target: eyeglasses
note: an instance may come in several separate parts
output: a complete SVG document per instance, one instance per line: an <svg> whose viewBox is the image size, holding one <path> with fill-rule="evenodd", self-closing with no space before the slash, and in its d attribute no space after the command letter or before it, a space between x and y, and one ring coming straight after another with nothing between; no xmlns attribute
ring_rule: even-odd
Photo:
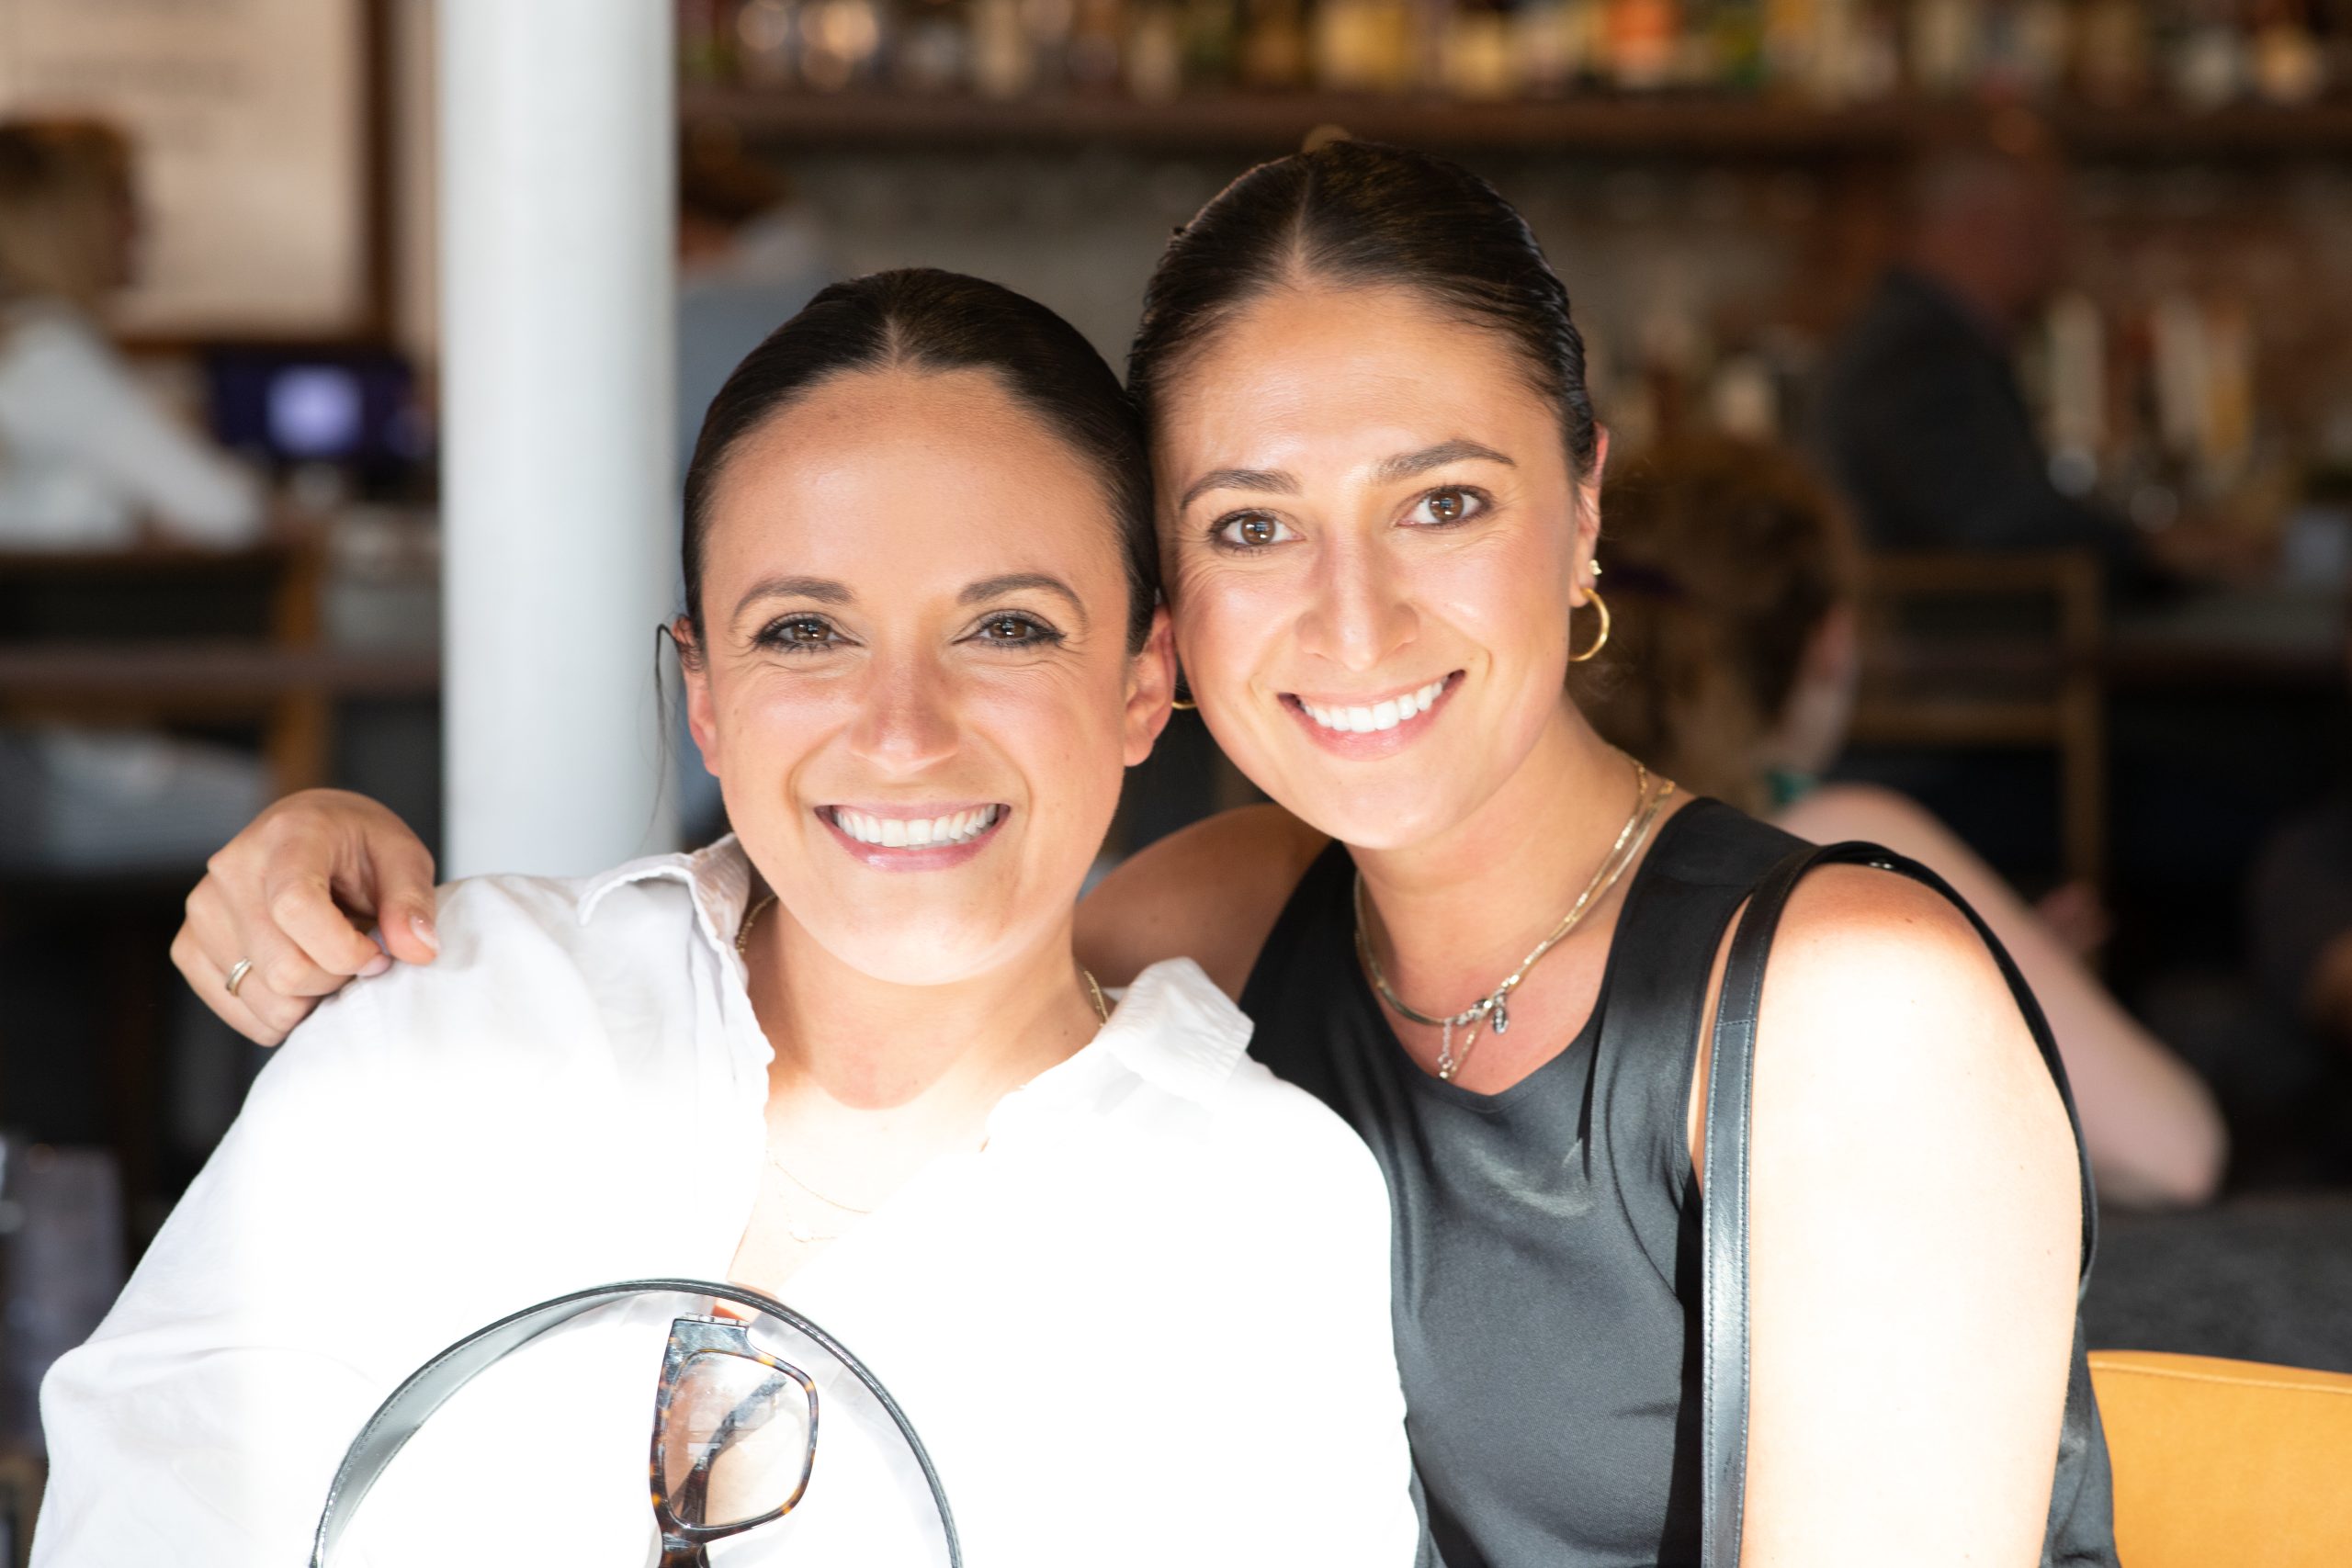
<svg viewBox="0 0 2352 1568"><path fill-rule="evenodd" d="M650 1464L651 1499L662 1539L661 1568L707 1568L707 1545L780 1518L800 1503L813 1468L818 1429L818 1397L814 1382L800 1369L753 1348L743 1322L714 1316L686 1316L673 1321L657 1393Z"/></svg>

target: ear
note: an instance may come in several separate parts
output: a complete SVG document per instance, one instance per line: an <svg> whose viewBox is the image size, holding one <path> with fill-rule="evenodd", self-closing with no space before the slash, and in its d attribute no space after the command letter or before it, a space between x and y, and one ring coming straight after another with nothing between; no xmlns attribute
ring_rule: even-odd
<svg viewBox="0 0 2352 1568"><path fill-rule="evenodd" d="M718 732L711 693L707 659L694 639L691 623L682 615L672 623L669 631L679 655L690 731L702 756L706 771L714 776L720 775Z"/></svg>
<svg viewBox="0 0 2352 1568"><path fill-rule="evenodd" d="M1125 762L1131 768L1146 760L1170 716L1177 671L1170 618L1165 604L1156 607L1146 643L1130 662L1125 709Z"/></svg>
<svg viewBox="0 0 2352 1568"><path fill-rule="evenodd" d="M1611 447L1611 433L1606 426L1597 424L1594 457L1586 472L1577 478L1576 485L1576 536L1571 566L1572 577L1571 605L1580 607L1588 603L1593 584L1592 563L1597 553L1601 516L1600 505L1603 478Z"/></svg>

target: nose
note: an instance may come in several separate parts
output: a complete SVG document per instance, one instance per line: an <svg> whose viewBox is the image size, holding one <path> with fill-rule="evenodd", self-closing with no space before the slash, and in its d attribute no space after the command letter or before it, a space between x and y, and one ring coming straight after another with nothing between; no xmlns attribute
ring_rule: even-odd
<svg viewBox="0 0 2352 1568"><path fill-rule="evenodd" d="M1419 624L1404 567L1374 540L1351 539L1338 542L1316 563L1312 597L1296 627L1306 652L1353 672L1375 668L1414 639Z"/></svg>
<svg viewBox="0 0 2352 1568"><path fill-rule="evenodd" d="M858 710L845 739L852 754L889 774L916 774L951 757L958 746L959 728L956 716L952 677L935 661L910 654L877 654L870 664L859 697Z"/></svg>

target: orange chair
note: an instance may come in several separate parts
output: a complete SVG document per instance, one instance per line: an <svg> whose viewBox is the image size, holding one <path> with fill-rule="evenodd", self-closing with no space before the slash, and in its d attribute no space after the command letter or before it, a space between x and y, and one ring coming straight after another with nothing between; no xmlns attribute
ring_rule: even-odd
<svg viewBox="0 0 2352 1568"><path fill-rule="evenodd" d="M2123 1568L2344 1568L2352 1563L2352 1376L2250 1362L2153 1352L2099 1351L2088 1358L2114 1470L2116 1538Z"/></svg>

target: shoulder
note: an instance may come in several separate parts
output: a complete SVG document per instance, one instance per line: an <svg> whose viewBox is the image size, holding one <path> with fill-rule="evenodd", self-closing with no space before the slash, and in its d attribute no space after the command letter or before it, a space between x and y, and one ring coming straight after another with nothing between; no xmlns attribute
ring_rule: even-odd
<svg viewBox="0 0 2352 1568"><path fill-rule="evenodd" d="M1202 1177L1204 1190L1222 1189L1255 1207L1319 1209L1340 1201L1386 1223L1385 1184L1365 1144L1333 1111L1306 1091L1279 1077L1247 1052L1252 1023L1193 961L1181 959L1155 963L1128 990L1116 1021L1136 1044L1129 1061L1142 1077L1206 1114L1204 1121L1181 1118L1165 1123L1189 1145L1203 1128L1209 1146Z"/></svg>
<svg viewBox="0 0 2352 1568"><path fill-rule="evenodd" d="M431 966L401 965L346 987L344 998L372 1014L374 1031L401 1058L419 1064L447 1059L476 1074L558 1054L571 1060L624 1027L634 1035L646 1032L641 1021L694 1017L684 1001L695 975L684 948L693 942L696 919L691 889L676 877L608 874L584 880L493 874L450 883L437 890L436 927L442 949ZM317 1026L308 1021L288 1043L297 1044ZM321 1024L335 1016L332 1002L313 1016Z"/></svg>
<svg viewBox="0 0 2352 1568"><path fill-rule="evenodd" d="M127 381L128 374L115 352L87 321L65 308L36 303L12 311L0 321L0 390L10 389L52 396L61 390L78 392L89 386Z"/></svg>
<svg viewBox="0 0 2352 1568"><path fill-rule="evenodd" d="M1080 907L1077 938L1081 957L1108 983L1120 984L1156 961L1175 956L1193 957L1227 996L1238 996L1261 948L1299 880L1329 840L1275 806L1261 806L1230 810L1193 825L1144 849L1107 875Z"/></svg>
<svg viewBox="0 0 2352 1568"><path fill-rule="evenodd" d="M1792 896L1768 964L1758 1026L1756 1114L1759 1122L1836 1123L1856 1144L1876 1144L1890 1160L1905 1161L1928 1122L1975 1142L1982 1160L2004 1147L2045 1162L2063 1155L2070 1169L2075 1138L2056 1083L2003 971L1968 917L1944 896L1905 876L1861 866L1835 865L1810 874Z"/></svg>

